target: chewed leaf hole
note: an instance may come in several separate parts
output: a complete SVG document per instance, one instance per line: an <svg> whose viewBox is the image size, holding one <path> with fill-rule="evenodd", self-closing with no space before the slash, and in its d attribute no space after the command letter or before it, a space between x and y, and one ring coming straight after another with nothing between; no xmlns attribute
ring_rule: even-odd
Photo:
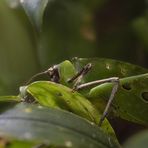
<svg viewBox="0 0 148 148"><path fill-rule="evenodd" d="M126 83L122 85L123 88L127 90L131 90L132 89L130 84L128 83Z"/></svg>
<svg viewBox="0 0 148 148"><path fill-rule="evenodd" d="M142 94L142 98L144 101L144 102L148 103L148 92L143 92Z"/></svg>

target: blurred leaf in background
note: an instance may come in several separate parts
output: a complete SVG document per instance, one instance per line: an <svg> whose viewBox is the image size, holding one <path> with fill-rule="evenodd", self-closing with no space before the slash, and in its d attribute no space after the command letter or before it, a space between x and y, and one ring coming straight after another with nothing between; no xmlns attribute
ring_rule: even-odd
<svg viewBox="0 0 148 148"><path fill-rule="evenodd" d="M142 132L141 132L128 139L124 145L124 147L122 148L147 148L148 144L148 131L147 130Z"/></svg>
<svg viewBox="0 0 148 148"><path fill-rule="evenodd" d="M47 67L51 63L59 62L59 61L76 56L83 57L93 57L95 56L112 58L129 61L133 63L138 63L142 65L146 65L148 63L146 59L147 57L147 50L146 52L147 47L144 47L141 40L147 41L145 38L148 34L146 30L147 15L144 14L147 12L147 7L146 0L138 1L133 0L131 1L124 1L118 0L104 1L100 0L88 1L81 0L79 1L69 0L65 0L61 1L57 0L52 1L46 0L42 1L38 0L34 0L32 1L23 1L22 4L25 10L35 26L41 31L39 34L39 42L38 51L42 67ZM139 23L139 18L143 18L144 15L145 19L144 22Z"/></svg>
<svg viewBox="0 0 148 148"><path fill-rule="evenodd" d="M141 45L141 46L145 47L145 48L147 51L148 53L148 10L147 13L144 15L135 19L135 21L133 21L133 28L136 34L140 41Z"/></svg>
<svg viewBox="0 0 148 148"><path fill-rule="evenodd" d="M1 74L0 72L0 84L4 86L0 89L2 94L7 86L11 87L14 86L15 92L18 85L25 80L32 74L39 70L41 64L41 69L45 69L50 65L75 56L82 57L106 57L128 61L144 66L148 65L147 56L148 58L147 49L148 49L147 44L147 11L148 9L146 0L138 1L133 0L129 1L113 0L109 1L97 0L90 1L82 0L53 0L41 0L21 1L21 7L13 7L20 1L18 0L9 0L9 4L14 8L12 9L8 8L5 0L0 1L1 20L0 51ZM29 19L33 24L29 23ZM10 91L14 93L14 90Z"/></svg>
<svg viewBox="0 0 148 148"><path fill-rule="evenodd" d="M136 19L143 16L148 8L146 2L146 0L137 1L133 0L130 1L126 0L125 1L119 0L109 0L104 6L97 10L95 22L96 22L97 38L98 48L98 52L95 54L98 56L103 56L115 59L118 59L127 61L145 66L148 64L147 57L147 53L145 49L141 43L139 41L141 37L139 39L137 36L135 32L135 30L131 24L135 22ZM147 32L144 32L145 36L147 35ZM144 26L140 26L141 30L143 30L142 27Z"/></svg>
<svg viewBox="0 0 148 148"><path fill-rule="evenodd" d="M40 30L39 45L38 51L40 57L41 65L47 67L51 63L59 62L62 60L76 56L82 56L86 57L95 56L96 42L96 33L94 29L93 14L96 7L104 3L102 0L98 1L95 0L90 2L81 0L82 1L66 0L61 1L57 0L53 1L46 0L42 1L38 0L32 1L23 1L22 4L24 8L28 15L36 26Z"/></svg>
<svg viewBox="0 0 148 148"><path fill-rule="evenodd" d="M39 66L37 57L36 52L36 47L33 29L32 28L27 18L21 8L13 9L9 7L5 0L1 0L0 3L0 95L13 94L17 92L17 88L22 84L23 84L26 79L36 72ZM16 5L11 4L12 7Z"/></svg>

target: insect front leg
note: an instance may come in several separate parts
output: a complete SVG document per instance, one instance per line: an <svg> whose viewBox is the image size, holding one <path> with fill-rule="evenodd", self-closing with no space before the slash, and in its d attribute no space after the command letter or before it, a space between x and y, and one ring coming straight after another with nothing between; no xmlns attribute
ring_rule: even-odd
<svg viewBox="0 0 148 148"><path fill-rule="evenodd" d="M73 89L73 90L77 90L77 88L80 84L83 78L91 69L92 68L92 64L90 63L89 63L83 67L79 72L67 81L69 83L70 83L74 82Z"/></svg>

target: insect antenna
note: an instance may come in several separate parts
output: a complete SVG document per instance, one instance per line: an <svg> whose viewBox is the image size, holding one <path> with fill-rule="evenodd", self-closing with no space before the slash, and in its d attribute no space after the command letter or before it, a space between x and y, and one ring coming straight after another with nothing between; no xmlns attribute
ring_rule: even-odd
<svg viewBox="0 0 148 148"><path fill-rule="evenodd" d="M44 71L39 73L38 73L32 76L25 84L26 85L30 84L33 80L39 76L44 75L42 74L47 74L48 72L49 71Z"/></svg>

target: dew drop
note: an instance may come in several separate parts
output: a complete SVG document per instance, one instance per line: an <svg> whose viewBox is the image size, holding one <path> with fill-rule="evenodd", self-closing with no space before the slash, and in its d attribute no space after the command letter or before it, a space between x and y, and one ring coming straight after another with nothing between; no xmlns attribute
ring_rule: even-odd
<svg viewBox="0 0 148 148"><path fill-rule="evenodd" d="M38 108L41 109L44 107L40 105L39 104Z"/></svg>
<svg viewBox="0 0 148 148"><path fill-rule="evenodd" d="M65 141L65 146L68 147L72 147L72 142L70 141Z"/></svg>
<svg viewBox="0 0 148 148"><path fill-rule="evenodd" d="M21 3L24 3L24 0L20 0Z"/></svg>
<svg viewBox="0 0 148 148"><path fill-rule="evenodd" d="M32 111L32 109L30 108L26 108L24 111L27 113L31 113Z"/></svg>
<svg viewBox="0 0 148 148"><path fill-rule="evenodd" d="M66 100L67 104L68 104L72 103L68 100Z"/></svg>
<svg viewBox="0 0 148 148"><path fill-rule="evenodd" d="M26 132L25 134L24 132L24 137L27 139L31 139L32 137L31 133L30 132Z"/></svg>
<svg viewBox="0 0 148 148"><path fill-rule="evenodd" d="M110 69L110 65L108 64L106 64L106 68L109 70Z"/></svg>
<svg viewBox="0 0 148 148"><path fill-rule="evenodd" d="M91 125L95 125L95 123L94 122L90 122Z"/></svg>

